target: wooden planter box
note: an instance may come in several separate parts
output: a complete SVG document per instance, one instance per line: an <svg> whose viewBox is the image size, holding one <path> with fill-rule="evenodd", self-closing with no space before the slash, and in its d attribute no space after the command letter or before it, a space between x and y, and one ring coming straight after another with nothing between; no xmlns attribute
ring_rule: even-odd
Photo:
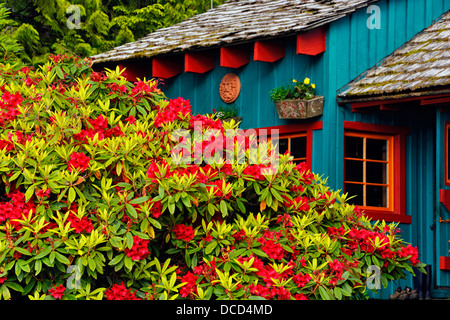
<svg viewBox="0 0 450 320"><path fill-rule="evenodd" d="M305 119L314 117L319 116L323 114L324 98L323 96L316 96L315 98L308 100L295 99L289 100L284 100L275 102L275 106L277 110L280 119Z"/></svg>

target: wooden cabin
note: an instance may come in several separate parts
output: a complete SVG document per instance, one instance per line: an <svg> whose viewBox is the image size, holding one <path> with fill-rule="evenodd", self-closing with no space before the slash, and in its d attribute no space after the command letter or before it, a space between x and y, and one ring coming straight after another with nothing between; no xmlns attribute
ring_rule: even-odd
<svg viewBox="0 0 450 320"><path fill-rule="evenodd" d="M450 60L450 0L230 0L224 4L173 26L158 30L137 41L120 46L94 57L95 66L112 68L118 65L127 68L125 72L129 80L146 77L164 79L163 90L169 98L182 97L190 100L193 112L204 114L232 102L239 110L243 129L256 128L279 129L281 144L299 159L306 161L313 171L327 177L330 186L356 196L352 201L365 209L366 214L374 218L399 223L402 238L419 248L420 260L432 266L432 297L439 298L450 296ZM324 97L323 108L319 114L298 119L284 119L280 117L269 95L270 90L295 79L301 81L307 77L315 84L317 94ZM241 85L233 100L225 99L220 89L221 81L229 74ZM386 299L399 286L413 286L412 277L392 284L374 297Z"/></svg>

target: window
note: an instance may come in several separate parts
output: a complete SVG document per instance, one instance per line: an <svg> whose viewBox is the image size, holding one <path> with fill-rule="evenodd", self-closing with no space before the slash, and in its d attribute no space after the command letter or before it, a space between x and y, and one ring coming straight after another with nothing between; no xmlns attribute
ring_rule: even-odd
<svg viewBox="0 0 450 320"><path fill-rule="evenodd" d="M296 163L306 162L309 169L313 168L312 167L313 141L313 131L322 129L322 121L312 122L295 124L291 124L280 126L260 128L256 129L258 137L266 136L270 139L274 139L270 135L275 131L278 135L278 139L279 153L282 154L288 150Z"/></svg>
<svg viewBox="0 0 450 320"><path fill-rule="evenodd" d="M393 137L391 136L368 134L364 134L353 132L348 132L345 134L344 149L344 190L355 197L348 202L364 207L369 207L373 209L381 208L393 210L393 161L392 157L393 153Z"/></svg>
<svg viewBox="0 0 450 320"><path fill-rule="evenodd" d="M360 206L368 216L374 219L382 219L386 221L394 221L406 223L411 223L411 216L406 215L405 158L406 135L409 134L409 129L401 127L344 121L344 179L343 183L344 191L349 194L349 203Z"/></svg>
<svg viewBox="0 0 450 320"><path fill-rule="evenodd" d="M279 154L284 154L287 150L294 158L294 162L297 164L303 162L307 162L307 136L306 131L305 133L292 135L280 135L279 140L278 138Z"/></svg>

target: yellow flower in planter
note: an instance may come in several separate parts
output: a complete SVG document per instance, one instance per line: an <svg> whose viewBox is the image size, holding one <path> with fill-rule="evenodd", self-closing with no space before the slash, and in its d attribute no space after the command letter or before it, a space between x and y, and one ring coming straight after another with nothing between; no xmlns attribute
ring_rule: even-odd
<svg viewBox="0 0 450 320"><path fill-rule="evenodd" d="M310 83L310 79L309 78L305 78L304 83L304 84L308 85Z"/></svg>
<svg viewBox="0 0 450 320"><path fill-rule="evenodd" d="M293 83L297 83L297 80L293 79L292 81Z"/></svg>
<svg viewBox="0 0 450 320"><path fill-rule="evenodd" d="M315 84L312 84L311 86L314 90L315 88Z"/></svg>

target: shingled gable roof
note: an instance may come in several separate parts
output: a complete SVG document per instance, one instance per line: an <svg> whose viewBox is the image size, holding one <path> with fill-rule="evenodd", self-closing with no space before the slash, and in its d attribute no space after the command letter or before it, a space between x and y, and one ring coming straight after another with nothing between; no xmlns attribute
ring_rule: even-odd
<svg viewBox="0 0 450 320"><path fill-rule="evenodd" d="M385 58L374 67L365 72L342 89L338 97L341 103L358 102L405 98L409 97L442 94L450 94L450 10L437 19L432 25L421 32L408 42Z"/></svg>
<svg viewBox="0 0 450 320"><path fill-rule="evenodd" d="M160 29L139 40L122 45L104 53L93 56L95 63L101 63L134 59L147 58L170 53L181 53L204 48L212 48L232 44L236 44L294 34L310 30L339 19L380 0L229 0L224 4L172 26Z"/></svg>

